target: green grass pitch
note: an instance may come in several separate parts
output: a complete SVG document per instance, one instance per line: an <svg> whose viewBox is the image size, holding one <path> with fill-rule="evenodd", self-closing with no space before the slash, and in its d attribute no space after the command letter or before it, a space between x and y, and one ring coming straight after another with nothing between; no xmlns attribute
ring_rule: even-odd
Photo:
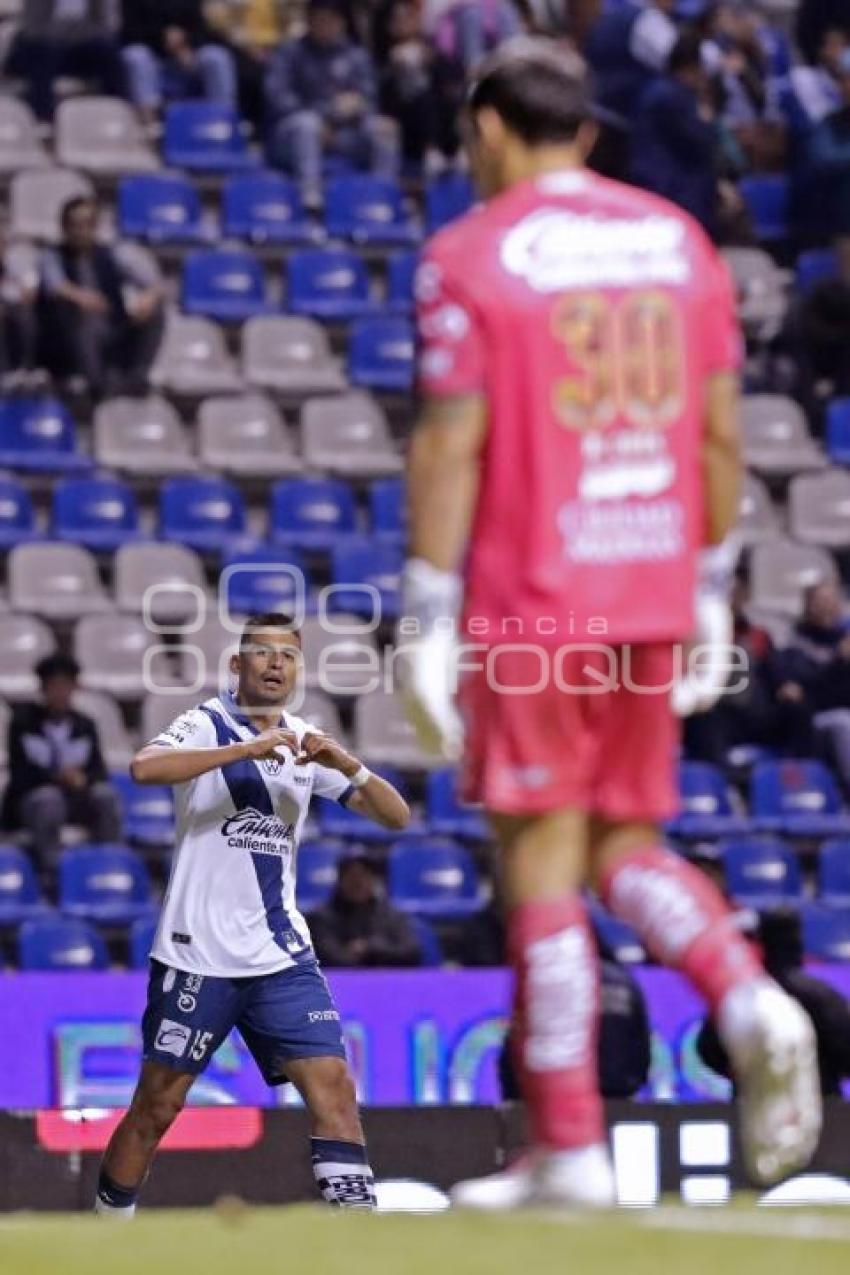
<svg viewBox="0 0 850 1275"><path fill-rule="evenodd" d="M265 1275L448 1275L652 1275L798 1275L807 1269L820 1275L845 1275L850 1251L850 1211L737 1207L729 1209L688 1209L677 1207L603 1214L483 1216L457 1213L423 1216L341 1214L318 1207L253 1209L233 1203L206 1210L142 1212L133 1224L113 1224L82 1215L22 1215L0 1218L0 1274L10 1275Z"/></svg>

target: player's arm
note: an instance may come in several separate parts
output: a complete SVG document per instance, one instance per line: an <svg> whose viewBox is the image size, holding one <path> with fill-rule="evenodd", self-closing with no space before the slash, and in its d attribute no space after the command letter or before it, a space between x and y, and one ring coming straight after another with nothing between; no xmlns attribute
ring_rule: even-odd
<svg viewBox="0 0 850 1275"><path fill-rule="evenodd" d="M317 731L309 731L303 736L296 758L296 766L316 762L312 790L318 795L339 799L347 794L346 807L389 829L402 830L409 824L411 813L406 801L389 782L369 771L362 762L329 736Z"/></svg>
<svg viewBox="0 0 850 1275"><path fill-rule="evenodd" d="M463 558L477 495L480 458L486 430L486 403L481 395L466 394L457 396L425 398L411 442L408 463L408 491L411 557L423 560L439 571L456 573Z"/></svg>
<svg viewBox="0 0 850 1275"><path fill-rule="evenodd" d="M714 372L707 380L702 460L704 495L706 515L706 542L711 545L720 544L733 530L738 520L742 467L739 427L739 379L734 371Z"/></svg>
<svg viewBox="0 0 850 1275"><path fill-rule="evenodd" d="M275 729L263 733L248 741L242 741L221 746L185 748L171 744L163 737L163 742L154 741L144 746L134 757L130 765L131 776L139 784L171 785L190 781L208 772L243 759L264 759L283 747L294 751L295 737L291 731Z"/></svg>

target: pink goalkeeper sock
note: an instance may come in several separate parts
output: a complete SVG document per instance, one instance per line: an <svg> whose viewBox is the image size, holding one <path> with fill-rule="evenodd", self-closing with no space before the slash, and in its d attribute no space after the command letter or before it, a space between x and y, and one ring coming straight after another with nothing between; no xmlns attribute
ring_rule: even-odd
<svg viewBox="0 0 850 1275"><path fill-rule="evenodd" d="M516 997L515 1057L528 1110L533 1143L553 1149L572 1149L599 1143L605 1140L603 1112L598 1086L597 1058L598 992L598 956L583 902L574 895L560 899L526 903L514 909L508 917L508 949L517 980Z"/></svg>
<svg viewBox="0 0 850 1275"><path fill-rule="evenodd" d="M624 856L605 875L599 892L609 910L636 930L655 959L684 973L715 1011L730 990L764 974L756 952L735 926L732 913L720 892L707 876L667 849L651 847Z"/></svg>

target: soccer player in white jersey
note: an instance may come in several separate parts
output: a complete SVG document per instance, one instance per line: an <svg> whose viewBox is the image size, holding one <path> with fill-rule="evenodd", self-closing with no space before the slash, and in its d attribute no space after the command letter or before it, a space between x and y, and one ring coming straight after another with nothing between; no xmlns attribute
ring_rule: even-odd
<svg viewBox="0 0 850 1275"><path fill-rule="evenodd" d="M238 1029L269 1085L292 1082L305 1100L311 1119L311 1149L315 1178L326 1202L343 1207L374 1208L374 1183L342 1039L339 1015L312 948L308 927L296 907L296 854L312 793L337 800L388 828L403 829L411 816L405 801L389 783L372 773L334 740L283 710L293 691L301 654L300 637L283 614L269 613L248 618L230 667L237 686L185 713L137 754L130 769L137 782L175 785L178 837L171 874L153 944L147 1006L143 1019L143 1063L135 1094L104 1155L98 1186L96 1211L129 1219L160 1141L181 1110L194 1081L234 1026Z"/></svg>

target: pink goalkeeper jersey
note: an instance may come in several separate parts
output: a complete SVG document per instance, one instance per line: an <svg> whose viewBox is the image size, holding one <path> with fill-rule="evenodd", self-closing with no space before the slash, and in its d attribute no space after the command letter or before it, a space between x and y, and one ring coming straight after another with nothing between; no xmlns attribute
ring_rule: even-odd
<svg viewBox="0 0 850 1275"><path fill-rule="evenodd" d="M484 395L489 421L466 571L465 623L471 641L505 641L515 636L559 644L575 638L619 642L676 641L692 631L695 558L704 530L700 459L706 378L739 365L740 341L730 280L720 257L694 221L665 200L585 171L563 171L521 184L449 226L431 240L417 275L420 389L427 396Z"/></svg>

